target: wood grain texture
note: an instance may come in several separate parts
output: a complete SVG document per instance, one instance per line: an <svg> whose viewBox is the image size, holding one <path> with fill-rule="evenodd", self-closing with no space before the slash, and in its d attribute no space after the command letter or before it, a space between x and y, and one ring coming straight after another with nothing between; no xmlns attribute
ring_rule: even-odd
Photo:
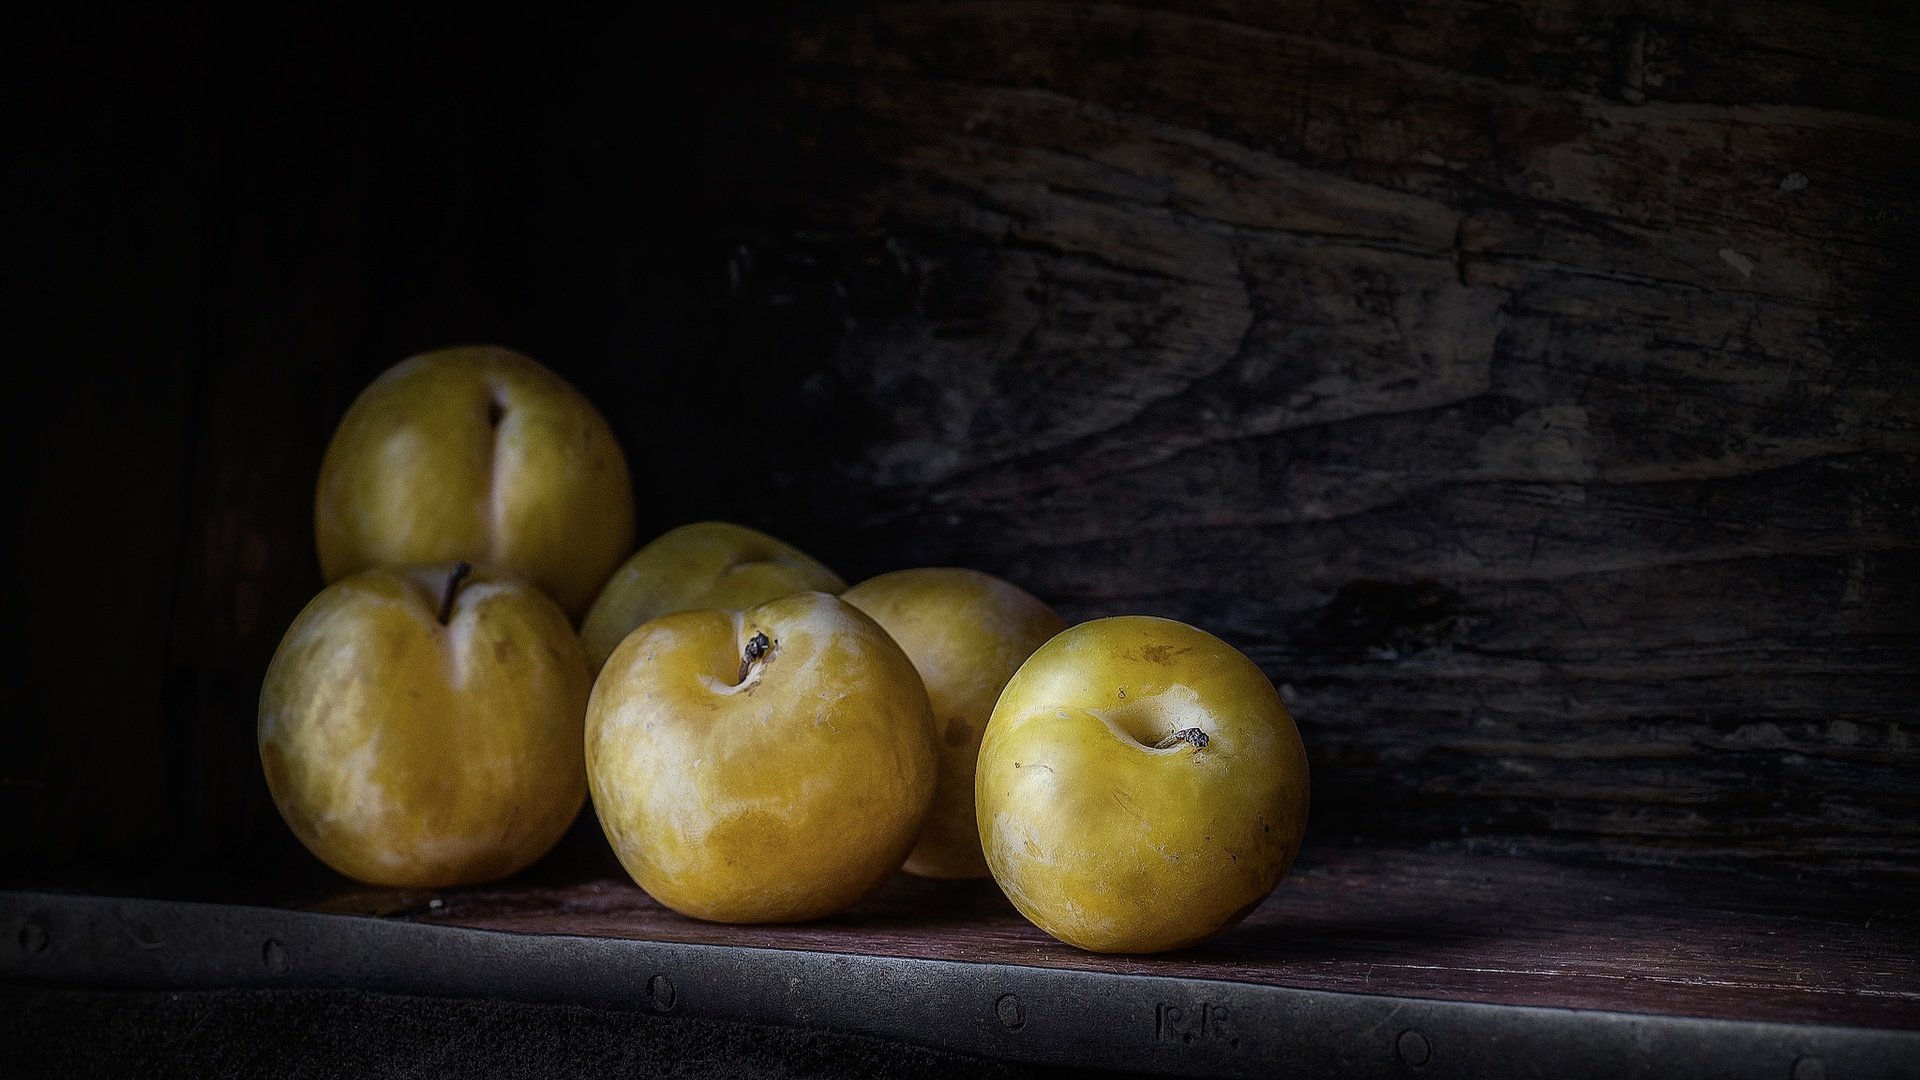
<svg viewBox="0 0 1920 1080"><path fill-rule="evenodd" d="M1580 4L1015 4L984 2L815 9L777 27L767 89L718 124L707 166L733 236L727 368L778 384L785 417L766 433L766 476L700 506L802 536L851 578L904 565L959 562L1007 575L1079 618L1139 610L1194 622L1248 649L1284 689L1315 757L1318 825L1506 850L1911 875L1920 870L1920 758L1914 705L1920 526L1915 335L1920 62L1912 16L1772 3L1724 16L1701 4L1626 9ZM829 431L827 453L786 453L807 431ZM629 428L656 426L657 415L629 409Z"/></svg>
<svg viewBox="0 0 1920 1080"><path fill-rule="evenodd" d="M398 909L395 917L520 933L579 935L1023 965L1250 982L1277 986L1438 999L1752 1020L1920 1028L1920 924L1902 894L1842 887L1778 889L1760 895L1742 878L1666 870L1577 868L1497 857L1335 849L1308 852L1289 880L1243 924L1201 947L1157 957L1098 956L1055 942L1021 918L990 882L944 883L902 876L842 916L807 925L740 927L698 922L666 911L617 872L432 896L362 895L321 905L332 910Z"/></svg>
<svg viewBox="0 0 1920 1080"><path fill-rule="evenodd" d="M51 90L25 146L42 233L23 257L56 320L17 437L36 513L12 587L41 647L24 686L36 729L23 764L0 764L8 817L0 880L68 886L241 858L295 873L307 865L267 800L252 742L259 680L281 632L320 584L311 549L311 486L331 425L375 373L422 348L494 340L542 358L602 406L633 463L644 533L715 516L772 530L856 579L908 565L963 564L1008 576L1076 618L1139 611L1187 619L1247 649L1284 690L1314 759L1317 838L1391 837L1440 847L1920 880L1920 653L1916 255L1920 253L1920 27L1908 5L1666 2L967 3L829 3L502 20L314 20L64 21L49 10L24 34ZM107 694L97 654L127 657Z"/></svg>

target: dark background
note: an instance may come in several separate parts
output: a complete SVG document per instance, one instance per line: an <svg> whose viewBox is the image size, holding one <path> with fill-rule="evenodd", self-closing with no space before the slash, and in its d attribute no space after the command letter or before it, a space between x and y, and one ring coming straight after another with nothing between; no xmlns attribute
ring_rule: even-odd
<svg viewBox="0 0 1920 1080"><path fill-rule="evenodd" d="M29 16L12 36L14 355L8 453L18 488L6 578L17 671L0 786L0 883L139 890L210 878L213 864L314 873L267 800L252 739L259 679L285 625L320 586L311 533L311 489L331 427L367 380L414 351L469 341L509 344L561 371L603 409L625 445L638 489L642 535L711 516L771 529L857 579L900 566L961 563L1010 577L1077 619L1126 611L1171 615L1227 637L1266 667L1297 714L1316 770L1312 844L1391 843L1868 879L1920 877L1920 652L1919 349L1920 27L1903 4L1178 3L815 5L488 20Z"/></svg>

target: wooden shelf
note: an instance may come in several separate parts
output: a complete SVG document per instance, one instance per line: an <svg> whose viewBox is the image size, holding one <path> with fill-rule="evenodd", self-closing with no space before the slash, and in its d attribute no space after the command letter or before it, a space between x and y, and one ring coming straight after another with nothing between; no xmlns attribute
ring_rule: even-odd
<svg viewBox="0 0 1920 1080"><path fill-rule="evenodd" d="M1283 1069L1393 1076L1416 1064L1429 1075L1785 1075L1808 1059L1833 1075L1910 1076L1920 1065L1920 915L1904 891L1820 882L1781 883L1719 874L1399 850L1311 848L1284 886L1244 923L1205 946L1166 956L1095 956L1056 943L1022 920L989 882L938 883L901 876L843 916L807 925L741 927L695 922L663 909L628 881L602 849L576 843L529 874L498 886L430 892L333 887L273 905L98 898L33 892L0 893L0 933L20 948L0 955L0 978L71 985L186 988L345 987L378 992L566 1001L702 1018L827 1029L1030 1062L1244 1075Z"/></svg>
<svg viewBox="0 0 1920 1080"><path fill-rule="evenodd" d="M820 923L765 927L726 926L686 919L662 908L616 870L569 883L523 884L439 893L440 907L424 908L420 896L387 895L404 916L433 924L495 930L1046 967L1096 972L1223 980L1282 987L1472 1002L1743 1020L1920 1028L1920 909L1899 893L1764 884L1736 877L1633 868L1564 865L1509 858L1371 850L1312 852L1261 909L1232 931L1198 948L1158 958L1091 955L1056 942L1021 918L991 882L946 883L901 876L849 913ZM334 901L361 904L381 894L358 893Z"/></svg>

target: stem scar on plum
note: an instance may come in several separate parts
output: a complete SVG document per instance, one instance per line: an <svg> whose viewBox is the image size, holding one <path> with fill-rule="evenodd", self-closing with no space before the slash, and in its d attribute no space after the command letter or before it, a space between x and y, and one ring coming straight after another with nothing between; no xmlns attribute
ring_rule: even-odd
<svg viewBox="0 0 1920 1080"><path fill-rule="evenodd" d="M1187 743L1198 749L1206 747L1210 741L1210 737L1198 728L1187 728L1172 733L1156 744L1154 748L1163 750L1171 748L1180 743Z"/></svg>
<svg viewBox="0 0 1920 1080"><path fill-rule="evenodd" d="M771 651L773 644L764 632L756 631L746 644L738 675L737 683L744 682L751 670L753 664L763 659Z"/></svg>
<svg viewBox="0 0 1920 1080"><path fill-rule="evenodd" d="M442 593L437 613L437 622L443 626L447 625L462 581L472 572L472 565L465 561L456 562L450 572Z"/></svg>

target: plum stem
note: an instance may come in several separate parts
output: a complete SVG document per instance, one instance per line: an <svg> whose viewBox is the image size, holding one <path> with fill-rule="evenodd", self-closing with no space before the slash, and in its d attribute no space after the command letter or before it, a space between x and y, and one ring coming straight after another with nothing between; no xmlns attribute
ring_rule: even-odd
<svg viewBox="0 0 1920 1080"><path fill-rule="evenodd" d="M464 560L455 564L450 572L442 594L437 614L437 619L440 625L447 625L461 583L472 571L472 565Z"/></svg>
<svg viewBox="0 0 1920 1080"><path fill-rule="evenodd" d="M1190 744L1197 749L1206 747L1210 740L1209 736L1197 728L1187 728L1172 733L1155 745L1155 749L1168 749L1182 742Z"/></svg>
<svg viewBox="0 0 1920 1080"><path fill-rule="evenodd" d="M771 641L764 632L756 631L746 644L736 684L745 682L753 664L767 655L771 648Z"/></svg>

